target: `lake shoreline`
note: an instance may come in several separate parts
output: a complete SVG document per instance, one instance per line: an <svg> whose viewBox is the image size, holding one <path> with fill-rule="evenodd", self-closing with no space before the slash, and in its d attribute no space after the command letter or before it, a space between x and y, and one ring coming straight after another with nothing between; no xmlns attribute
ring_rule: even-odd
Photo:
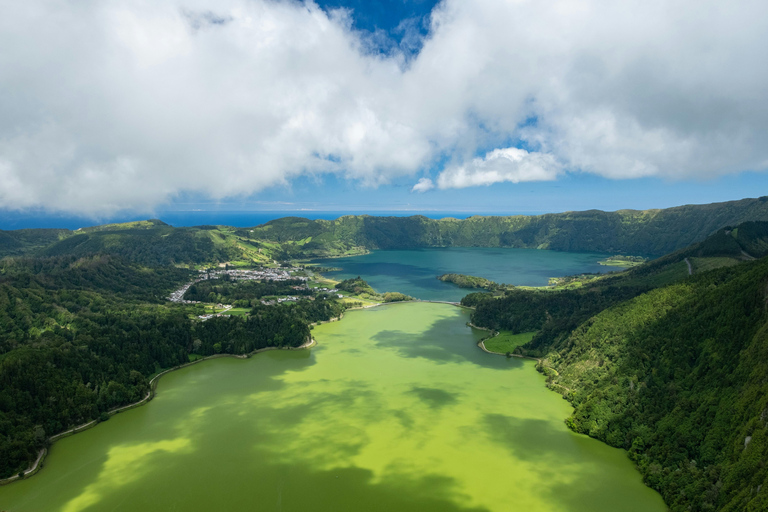
<svg viewBox="0 0 768 512"><path fill-rule="evenodd" d="M313 347L317 344L316 340L310 336L310 340L297 347L266 347L244 354L215 354L197 359L165 370L154 376L149 382L150 389L145 397L136 402L107 411L110 418L119 413L145 405L153 399L159 378L167 374L205 361L227 357L238 359L248 359L256 354L273 350L299 350ZM55 442L90 429L103 422L99 419L95 419L49 437L47 441L48 445L41 450L32 466L23 471L23 478L17 474L4 479L0 479L0 486L7 485L19 480L23 480L35 475L44 467L44 462L50 448ZM336 320L332 319L328 322Z"/></svg>

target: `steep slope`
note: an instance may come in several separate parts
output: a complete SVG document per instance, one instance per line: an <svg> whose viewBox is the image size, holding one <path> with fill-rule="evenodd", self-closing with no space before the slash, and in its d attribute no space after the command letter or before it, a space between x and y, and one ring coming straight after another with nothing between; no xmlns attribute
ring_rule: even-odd
<svg viewBox="0 0 768 512"><path fill-rule="evenodd" d="M163 298L189 280L192 274L187 270L172 267L148 268L115 256L101 254L87 257L14 258L0 260L0 443L0 479L17 474L35 460L40 449L45 447L49 436L98 418L106 418L107 411L146 396L149 378L162 369L186 363L193 352L196 357L220 353L245 354L264 347L299 346L310 336L311 323L337 317L346 309L343 302L332 298L314 301L305 300L279 307L256 305L248 317L228 316L198 322L191 319L203 307L171 303Z"/></svg>
<svg viewBox="0 0 768 512"><path fill-rule="evenodd" d="M66 255L83 256L96 253L106 253L120 256L145 265L193 264L197 263L227 261L239 257L241 253L229 244L212 229L190 228L175 228L162 224L145 227L134 227L84 230L48 247L40 253L44 256L59 256Z"/></svg>
<svg viewBox="0 0 768 512"><path fill-rule="evenodd" d="M0 257L10 255L82 255L103 252L122 256L143 264L158 265L184 265L238 261L245 263L359 254L367 250L427 247L510 247L547 249L563 251L589 251L638 255L662 255L685 247L704 238L719 229L748 221L768 221L768 197L705 205L690 205L661 210L604 212L596 210L534 216L485 217L477 216L462 220L448 218L437 220L421 216L403 217L344 216L332 221L285 217L251 228L234 228L223 226L200 226L188 228L174 228L158 220L143 221L90 227L71 232L64 230L38 230L0 231ZM766 248L751 248L758 253Z"/></svg>
<svg viewBox="0 0 768 512"><path fill-rule="evenodd" d="M54 243L62 239L72 235L72 231L63 229L22 229L20 230L4 231L0 229L0 258L8 256L16 256L26 254L37 251Z"/></svg>
<svg viewBox="0 0 768 512"><path fill-rule="evenodd" d="M462 220L448 218L436 220L421 216L401 217L345 216L333 221L307 219L292 217L272 221L261 226L238 231L238 235L282 243L302 241L304 245L296 250L307 255L318 255L329 242L344 248L359 246L371 249L460 246L539 248L566 251L594 251L629 254L663 255L685 247L701 240L721 228L751 220L768 220L768 197L761 198L703 205L689 205L661 210L604 212L596 210L534 216L489 217L477 216Z"/></svg>
<svg viewBox="0 0 768 512"><path fill-rule="evenodd" d="M768 497L762 489L768 481L768 349L768 315L767 310L768 258L693 276L683 282L660 288L608 309L585 322L542 362L556 370L550 374L550 385L572 402L576 410L568 422L573 429L630 451L648 484L660 491L673 510L763 511L768 507Z"/></svg>
<svg viewBox="0 0 768 512"><path fill-rule="evenodd" d="M575 408L567 423L575 430L629 451L648 484L659 491L673 511L760 511L768 509L768 498L763 488L768 481L768 313L768 256L755 260L753 255L763 255L768 245L768 223L750 222L721 230L697 244L619 274L593 279L580 288L560 291L514 290L497 299L488 294L469 294L462 302L477 306L472 318L477 325L516 332L539 330L532 340L515 352L543 357L539 367L548 377L548 385L571 402ZM703 268L721 267L688 275L686 260L697 262Z"/></svg>

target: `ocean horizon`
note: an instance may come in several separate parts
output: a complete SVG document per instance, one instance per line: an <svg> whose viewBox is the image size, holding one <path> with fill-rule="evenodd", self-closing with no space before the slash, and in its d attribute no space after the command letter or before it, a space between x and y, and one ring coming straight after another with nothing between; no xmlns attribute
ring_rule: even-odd
<svg viewBox="0 0 768 512"><path fill-rule="evenodd" d="M434 219L450 217L462 219L477 215L489 216L530 215L538 215L546 212L474 212L401 210L383 211L330 211L308 210L242 211L193 210L186 211L171 210L155 212L155 214L125 215L103 218L96 218L38 213L4 211L0 212L0 230L10 230L36 228L53 228L74 230L79 228L114 223L128 222L153 218L159 219L175 227L186 227L204 225L223 225L237 227L248 227L257 226L276 219L287 217L301 217L313 220L321 219L332 220L347 215L361 215L405 217L419 215Z"/></svg>

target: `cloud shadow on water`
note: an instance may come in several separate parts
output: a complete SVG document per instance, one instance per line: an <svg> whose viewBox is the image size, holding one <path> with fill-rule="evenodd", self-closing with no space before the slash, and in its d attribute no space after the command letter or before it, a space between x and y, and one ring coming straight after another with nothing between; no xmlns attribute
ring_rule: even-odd
<svg viewBox="0 0 768 512"><path fill-rule="evenodd" d="M398 330L382 330L371 338L379 348L396 350L400 356L408 358L426 358L439 364L452 363L469 363L491 369L507 370L512 369L523 369L525 362L517 358L505 358L485 353L476 346L477 341L487 333L474 330L470 333L467 327L458 322L454 316L437 320L429 328L419 333L411 333Z"/></svg>
<svg viewBox="0 0 768 512"><path fill-rule="evenodd" d="M415 395L431 409L440 409L448 405L455 404L458 400L460 394L451 392L436 388L422 387L415 386L411 388L410 393Z"/></svg>
<svg viewBox="0 0 768 512"><path fill-rule="evenodd" d="M560 510L571 512L593 512L597 510L620 510L624 512L662 512L666 510L661 497L640 483L639 474L634 481L627 475L636 471L623 452L588 437L571 433L564 433L548 421L535 419L524 419L498 414L489 414L484 417L485 431L489 439L505 447L512 456L530 464L539 480L549 488L546 492L552 500L560 503Z"/></svg>

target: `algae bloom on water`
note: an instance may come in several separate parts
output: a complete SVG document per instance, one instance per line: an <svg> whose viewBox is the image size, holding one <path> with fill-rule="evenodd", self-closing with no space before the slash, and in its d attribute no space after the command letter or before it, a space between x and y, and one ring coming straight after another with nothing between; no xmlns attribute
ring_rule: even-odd
<svg viewBox="0 0 768 512"><path fill-rule="evenodd" d="M265 352L248 360L218 359L177 371L161 379L157 397L146 406L123 413L96 428L55 444L44 470L28 480L0 488L0 509L10 511L149 510L378 511L404 511L651 512L667 510L658 494L645 487L624 452L568 431L563 421L571 411L568 404L547 388L531 362L483 353L474 343L484 334L467 328L468 313L452 306L420 303L396 305L348 313L343 321L319 326L313 331L319 345L311 350Z"/></svg>

